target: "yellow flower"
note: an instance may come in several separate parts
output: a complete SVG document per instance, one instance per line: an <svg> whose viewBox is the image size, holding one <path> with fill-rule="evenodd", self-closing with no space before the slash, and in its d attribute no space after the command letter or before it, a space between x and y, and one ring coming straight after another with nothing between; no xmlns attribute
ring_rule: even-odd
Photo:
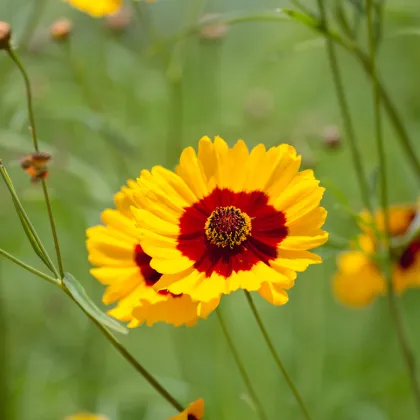
<svg viewBox="0 0 420 420"><path fill-rule="evenodd" d="M286 290L293 286L297 272L306 270L309 264L320 263L322 258L307 251L326 242L328 234L321 230L327 213L319 204L324 191L310 170L298 172L301 160L293 147L285 144L267 150L261 144L249 152L244 142L240 139L232 149L219 136L212 142L207 136L199 141L198 157L192 147L184 149L175 173L158 166L149 171L143 171L134 194L136 205L132 210L139 230L141 246L152 259L149 265L163 275L154 287L168 290L174 294L185 293L195 300L207 302L241 288L250 291L257 291L271 303L281 305L289 300Z"/></svg>
<svg viewBox="0 0 420 420"><path fill-rule="evenodd" d="M335 294L339 301L346 305L362 307L368 305L378 296L386 294L386 280L378 268L373 258L375 251L375 241L373 229L368 225L362 224L363 234L358 237L358 250L344 252L337 259L338 270L333 280L333 286ZM397 294L401 294L409 287L420 287L420 238L414 238L411 243L396 256L393 265L393 277L394 289ZM394 206L389 209L390 234L394 238L405 234L416 214L415 206ZM384 228L384 214L379 211L375 213L374 219L381 233ZM372 223L372 217L366 212L362 212L361 216L364 223Z"/></svg>
<svg viewBox="0 0 420 420"><path fill-rule="evenodd" d="M149 265L151 258L144 252L139 242L139 234L130 211L130 206L134 204L132 198L134 181L128 180L128 187L122 187L121 191L115 195L116 209L107 209L101 214L104 225L96 226L87 230L87 245L90 263L99 267L91 270L92 275L107 286L103 299L104 304L118 303L116 307L109 311L110 315L122 321L129 321L129 327L135 327L145 322L148 326L160 321L178 326L183 324L194 325L199 317L206 317L219 304L219 297L207 303L193 302L189 296L181 294L174 294L165 290L155 291L153 286L162 276Z"/></svg>
<svg viewBox="0 0 420 420"><path fill-rule="evenodd" d="M78 9L91 15L95 17L101 17L107 15L113 14L119 10L122 4L123 0L67 0L69 4Z"/></svg>
<svg viewBox="0 0 420 420"><path fill-rule="evenodd" d="M108 418L104 416L91 414L85 412L81 412L65 418L65 420L108 420Z"/></svg>
<svg viewBox="0 0 420 420"><path fill-rule="evenodd" d="M69 4L78 9L89 14L94 17L101 17L113 14L117 12L122 6L123 0L66 0ZM157 0L145 0L146 2L151 3Z"/></svg>
<svg viewBox="0 0 420 420"><path fill-rule="evenodd" d="M187 409L175 416L171 418L167 420L200 420L203 418L204 414L204 402L201 398L190 404L189 405Z"/></svg>

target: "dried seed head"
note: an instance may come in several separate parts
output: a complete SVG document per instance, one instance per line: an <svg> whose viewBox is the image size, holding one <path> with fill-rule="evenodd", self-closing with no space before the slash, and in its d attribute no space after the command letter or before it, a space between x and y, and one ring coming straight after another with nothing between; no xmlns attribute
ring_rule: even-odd
<svg viewBox="0 0 420 420"><path fill-rule="evenodd" d="M336 149L340 147L341 145L341 134L338 127L334 126L328 126L324 128L324 130L323 137L325 146L328 148L332 149Z"/></svg>
<svg viewBox="0 0 420 420"><path fill-rule="evenodd" d="M225 23L217 22L217 18L221 15L214 13L206 14L198 21L202 26L200 32L200 37L205 40L210 40L212 41L220 39L227 33L228 27ZM210 22L207 24L205 23Z"/></svg>
<svg viewBox="0 0 420 420"><path fill-rule="evenodd" d="M64 41L68 39L70 34L71 34L73 26L72 21L66 18L61 18L55 21L54 21L50 28L50 33L52 38L57 41Z"/></svg>
<svg viewBox="0 0 420 420"><path fill-rule="evenodd" d="M105 26L112 31L116 33L120 33L124 31L128 27L132 21L133 16L132 11L129 7L122 7L116 14L108 15L105 19Z"/></svg>
<svg viewBox="0 0 420 420"><path fill-rule="evenodd" d="M48 163L51 158L51 154L44 152L35 152L24 156L21 160L20 163L21 168L23 169L30 175L33 182L37 182L41 179L45 179L48 175Z"/></svg>
<svg viewBox="0 0 420 420"><path fill-rule="evenodd" d="M0 21L0 49L7 49L10 47L11 31L11 25L6 22Z"/></svg>

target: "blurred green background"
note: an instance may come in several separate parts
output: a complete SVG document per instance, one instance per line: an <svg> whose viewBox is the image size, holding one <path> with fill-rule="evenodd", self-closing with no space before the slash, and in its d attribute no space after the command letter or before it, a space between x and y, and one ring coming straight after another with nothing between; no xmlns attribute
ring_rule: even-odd
<svg viewBox="0 0 420 420"><path fill-rule="evenodd" d="M316 34L298 24L282 22L244 23L229 27L222 39L208 40L197 34L174 45L166 42L205 14L273 9L291 4L280 0L163 0L141 7L142 16L132 12L130 24L120 31L111 30L105 19L94 19L57 0L1 0L0 19L12 23L17 51L31 75L41 150L53 153L49 183L66 270L80 280L99 305L104 288L90 276L85 247L85 228L98 223L101 210L112 205L112 196L128 178L136 177L141 169L160 164L174 167L180 146L196 145L202 135L222 135L230 144L242 137L250 147L262 141L267 147L288 141L296 146L306 167L312 167L327 190L323 203L329 212L327 230L348 240L356 233L356 225L338 203L344 195L356 212L362 207L345 137L341 148L332 150L325 146L325 130L341 122L323 42ZM0 266L0 420L57 420L82 409L103 413L113 420L160 420L175 414L172 408L116 353L74 304L57 290L2 258ZM416 418L407 375L384 299L363 310L345 308L335 301L330 288L335 265L335 252L320 250L326 261L300 275L287 305L277 308L259 298L255 299L283 360L316 420L408 420ZM137 328L121 340L133 353L183 403L203 396L208 419L255 419L245 388L221 332L215 314L193 328L175 328L165 325ZM416 0L386 1L383 40L379 56L381 74L419 151L420 107L419 75L420 53L420 3ZM8 169L26 209L53 256L53 247L41 187L33 184L19 166L20 156L32 151L22 79L5 53L0 56L0 156ZM241 292L223 298L221 307L260 397L272 420L301 419L299 408L271 357ZM356 60L340 51L339 55L363 160L372 180L378 166L373 134L371 88ZM420 191L391 127L385 124L386 150L392 202L412 202ZM42 269L28 244L5 187L0 184L0 247ZM420 293L413 289L400 299L415 352L420 360L419 307ZM69 17L74 24L69 47L49 40L49 25L59 17ZM314 3L303 1L315 10Z"/></svg>

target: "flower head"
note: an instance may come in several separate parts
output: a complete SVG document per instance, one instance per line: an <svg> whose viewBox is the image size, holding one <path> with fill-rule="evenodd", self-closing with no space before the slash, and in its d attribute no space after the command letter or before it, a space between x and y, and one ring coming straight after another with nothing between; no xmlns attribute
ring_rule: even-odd
<svg viewBox="0 0 420 420"><path fill-rule="evenodd" d="M67 417L66 416L65 420L108 420L108 418L102 415L98 415L92 414L85 412L81 412Z"/></svg>
<svg viewBox="0 0 420 420"><path fill-rule="evenodd" d="M171 418L167 420L200 420L203 418L204 414L204 400L201 398L190 404L189 405L187 409L175 416Z"/></svg>
<svg viewBox="0 0 420 420"><path fill-rule="evenodd" d="M338 271L334 277L333 284L335 294L339 301L347 305L360 307L368 305L378 296L386 294L386 280L377 266L374 259L376 248L376 241L373 230L370 224L374 221L380 233L384 231L384 212L378 211L373 218L368 212L362 212L361 217L364 222L361 227L364 233L358 236L357 244L352 245L359 248L342 253L337 259ZM404 248L395 253L393 263L393 272L392 276L394 291L399 294L403 293L408 287L420 287L420 237L412 239ZM396 238L405 234L416 214L415 206L396 206L389 209L389 229L392 238Z"/></svg>
<svg viewBox="0 0 420 420"><path fill-rule="evenodd" d="M92 275L107 286L103 299L104 304L118 303L116 307L109 311L110 315L122 321L128 321L130 327L135 327L145 322L148 326L160 321L178 326L183 324L194 325L200 317L205 317L219 304L219 297L207 303L195 302L187 295L172 293L166 290L155 291L153 287L162 275L150 266L150 256L145 253L139 242L139 232L135 225L129 206L134 204L132 197L135 185L134 181L128 180L128 186L123 187L115 197L116 209L107 209L101 214L104 225L96 226L87 230L87 244L90 262L98 267L91 270Z"/></svg>
<svg viewBox="0 0 420 420"><path fill-rule="evenodd" d="M328 234L320 229L326 219L326 211L318 205L324 192L310 170L299 172L300 158L293 147L285 144L266 150L262 144L249 151L241 139L232 149L218 136L213 142L206 136L199 141L198 156L190 146L184 150L175 173L161 167L154 167L151 172L143 170L133 197L136 204L132 209L138 227L141 246L151 258L150 266L162 274L154 288L167 290L173 294L185 293L195 300L207 302L241 288L250 291L257 291L273 304L285 304L288 299L285 289L292 288L297 272L303 271L311 264L321 262L321 258L307 250L324 244Z"/></svg>
<svg viewBox="0 0 420 420"><path fill-rule="evenodd" d="M2 49L6 49L10 48L10 42L12 33L11 26L8 22L0 21L0 50Z"/></svg>

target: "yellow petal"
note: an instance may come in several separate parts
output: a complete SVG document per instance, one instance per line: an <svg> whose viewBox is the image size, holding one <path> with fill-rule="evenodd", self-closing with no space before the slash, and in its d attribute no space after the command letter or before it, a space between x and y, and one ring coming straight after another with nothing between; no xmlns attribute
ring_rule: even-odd
<svg viewBox="0 0 420 420"><path fill-rule="evenodd" d="M274 284L270 282L264 282L258 292L262 297L272 304L278 306L283 305L288 302L288 295L286 291L280 285Z"/></svg>
<svg viewBox="0 0 420 420"><path fill-rule="evenodd" d="M101 17L107 15L112 14L118 11L121 6L123 0L67 0L70 5L95 17Z"/></svg>

